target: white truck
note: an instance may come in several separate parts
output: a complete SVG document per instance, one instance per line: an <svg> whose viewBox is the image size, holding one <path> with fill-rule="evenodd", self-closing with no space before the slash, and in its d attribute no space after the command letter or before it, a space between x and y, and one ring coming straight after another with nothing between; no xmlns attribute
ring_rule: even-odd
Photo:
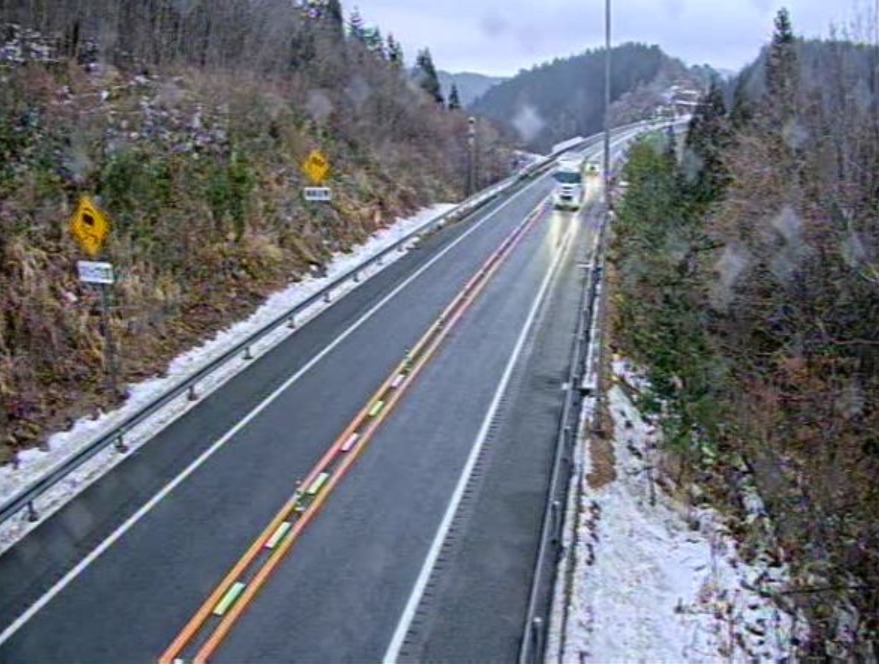
<svg viewBox="0 0 879 664"><path fill-rule="evenodd" d="M558 163L553 174L555 185L552 196L553 204L555 209L561 209L578 210L583 204L585 196L584 167L584 158L564 157Z"/></svg>

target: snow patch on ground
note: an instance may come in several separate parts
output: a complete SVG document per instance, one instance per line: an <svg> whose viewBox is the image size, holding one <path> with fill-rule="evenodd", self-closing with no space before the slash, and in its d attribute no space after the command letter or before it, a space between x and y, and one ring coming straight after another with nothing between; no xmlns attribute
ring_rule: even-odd
<svg viewBox="0 0 879 664"><path fill-rule="evenodd" d="M618 479L597 491L584 484L575 536L577 542L563 646L554 639L556 647L549 650L546 661L583 662L784 662L790 653L795 621L768 596L784 588L788 577L786 566L768 554L760 554L752 564L744 564L720 516L709 509L687 509L649 481L659 432L644 420L619 384L607 393L615 428L614 452ZM644 387L644 379L621 360L614 363L615 373L632 387ZM759 512L763 507L755 501L753 507Z"/></svg>
<svg viewBox="0 0 879 664"><path fill-rule="evenodd" d="M134 385L128 385L129 397L123 405L109 413L103 413L96 419L86 417L78 420L70 431L56 433L49 438L46 450L33 449L19 452L17 464L0 467L0 502L5 502L52 471L96 439L110 432L120 423L255 332L321 290L328 284L418 229L423 228L453 208L454 204L440 204L424 209L412 217L402 219L382 230L348 254L337 254L328 266L325 275L309 277L274 294L250 317L219 332L215 337L175 358L170 364L165 377L149 379ZM41 521L126 457L111 448L88 462L38 499L36 505ZM137 448L174 420L198 403L183 396L178 398L148 420L126 434L125 443L128 450ZM6 550L38 524L29 521L25 512L0 525L0 553ZM249 364L243 357L232 361L210 374L198 387L200 397L217 388ZM293 334L293 329L282 326L253 346L252 353L256 356ZM406 253L394 251L382 261L383 265L372 264L361 272L361 280L368 278ZM331 305L321 300L297 315L296 324L301 325ZM349 280L333 292L333 301L359 285ZM495 187L471 205L495 193Z"/></svg>

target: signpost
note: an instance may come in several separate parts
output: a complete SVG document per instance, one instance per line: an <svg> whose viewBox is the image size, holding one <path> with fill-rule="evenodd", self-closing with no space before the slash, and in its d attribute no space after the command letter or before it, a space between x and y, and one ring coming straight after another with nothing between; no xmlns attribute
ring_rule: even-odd
<svg viewBox="0 0 879 664"><path fill-rule="evenodd" d="M315 149L310 152L301 166L302 170L314 186L304 188L304 200L326 202L331 200L331 189L321 186L328 176L330 169L329 161L321 151Z"/></svg>
<svg viewBox="0 0 879 664"><path fill-rule="evenodd" d="M101 314L102 330L105 340L105 365L108 377L109 388L115 397L118 393L118 370L109 311L110 306L109 295L109 288L115 281L113 266L110 262L88 261L77 261L77 269L81 283L97 284L101 292ZM69 223L71 232L82 248L91 258L95 258L100 252L111 230L109 220L88 196L83 194Z"/></svg>

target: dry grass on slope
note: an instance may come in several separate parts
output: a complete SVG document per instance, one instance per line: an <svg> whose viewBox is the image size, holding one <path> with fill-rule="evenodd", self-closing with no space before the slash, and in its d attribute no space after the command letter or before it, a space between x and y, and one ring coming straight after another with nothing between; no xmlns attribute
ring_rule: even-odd
<svg viewBox="0 0 879 664"><path fill-rule="evenodd" d="M372 127L369 114L343 113L345 89L311 94L305 80L259 81L251 76L184 71L162 76L129 75L106 65L88 74L74 64L4 68L0 110L0 362L0 463L8 461L16 450L42 443L49 432L69 426L74 418L106 408L121 398L105 391L98 295L77 283L74 262L82 257L65 224L80 193L97 194L114 223L104 255L123 277L115 287L111 324L120 347L122 384L162 372L174 356L255 309L268 293L299 278L331 255L364 240L381 225L428 203L457 198L454 164L443 158L463 139L465 118L444 117L438 109L413 109L424 117L396 117L405 132L395 142ZM300 164L308 150L320 146L332 159L333 203L324 206L302 202ZM327 114L312 112L315 94L330 105ZM377 86L369 99L395 107Z"/></svg>

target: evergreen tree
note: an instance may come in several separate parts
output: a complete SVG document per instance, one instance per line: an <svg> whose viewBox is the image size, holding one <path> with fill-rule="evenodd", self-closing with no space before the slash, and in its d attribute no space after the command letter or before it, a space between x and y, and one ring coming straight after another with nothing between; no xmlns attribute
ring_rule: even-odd
<svg viewBox="0 0 879 664"><path fill-rule="evenodd" d="M327 24L332 35L340 39L344 37L344 18L340 0L328 0L326 4L326 11L325 15Z"/></svg>
<svg viewBox="0 0 879 664"><path fill-rule="evenodd" d="M752 120L754 116L753 104L747 93L746 86L750 73L747 69L738 76L736 81L733 94L732 107L730 113L730 124L735 130L739 130L747 126Z"/></svg>
<svg viewBox="0 0 879 664"><path fill-rule="evenodd" d="M774 122L783 125L794 117L796 110L796 97L798 86L798 64L796 50L796 43L787 9L781 8L775 19L775 29L766 64L766 95L765 101Z"/></svg>
<svg viewBox="0 0 879 664"><path fill-rule="evenodd" d="M419 83L424 91L428 93L435 102L440 105L444 105L444 99L436 70L429 49L426 48L419 52L416 61L418 72Z"/></svg>
<svg viewBox="0 0 879 664"><path fill-rule="evenodd" d="M373 27L364 29L364 42L367 48L381 59L386 59L385 44L384 40L378 27Z"/></svg>
<svg viewBox="0 0 879 664"><path fill-rule="evenodd" d="M392 33L388 35L387 42L387 58L389 62L398 67L402 67L404 63L404 58L401 44L395 39Z"/></svg>
<svg viewBox="0 0 879 664"><path fill-rule="evenodd" d="M316 31L313 26L320 23L323 9L323 0L309 0L297 6L300 12L299 20L288 34L288 59L289 67L295 69L303 67L315 59L315 43Z"/></svg>
<svg viewBox="0 0 879 664"><path fill-rule="evenodd" d="M449 94L448 105L449 110L461 110L461 105L458 90L455 84L453 83Z"/></svg>
<svg viewBox="0 0 879 664"><path fill-rule="evenodd" d="M344 20L340 0L304 0L301 7L304 16L310 21L319 25L324 33L338 39L344 38Z"/></svg>
<svg viewBox="0 0 879 664"><path fill-rule="evenodd" d="M800 138L797 131L798 121L799 65L796 48L797 44L791 26L789 15L786 9L780 9L775 20L775 28L765 67L766 87L762 106L761 125L772 154L772 160L787 184L788 197L792 200L797 198L801 193L798 187L803 181L804 152L799 144Z"/></svg>
<svg viewBox="0 0 879 664"><path fill-rule="evenodd" d="M348 30L349 36L353 41L366 44L367 29L358 8L356 6L349 17Z"/></svg>
<svg viewBox="0 0 879 664"><path fill-rule="evenodd" d="M700 203L711 203L719 197L727 183L729 176L723 160L723 153L730 146L731 135L726 115L726 109L722 91L716 79L711 82L709 90L690 121L685 145L696 162L697 169L694 177L689 178L688 189L695 200Z"/></svg>

